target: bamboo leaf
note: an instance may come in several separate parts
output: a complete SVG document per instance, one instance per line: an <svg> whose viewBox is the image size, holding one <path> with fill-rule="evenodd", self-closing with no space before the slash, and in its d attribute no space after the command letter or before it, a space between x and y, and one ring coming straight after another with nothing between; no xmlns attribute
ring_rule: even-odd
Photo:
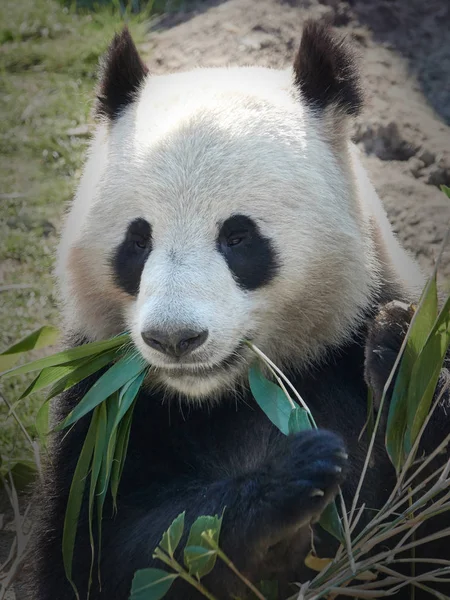
<svg viewBox="0 0 450 600"><path fill-rule="evenodd" d="M408 415L408 400L409 384L413 368L418 356L423 348L436 320L438 309L436 274L434 274L423 292L418 311L409 329L404 353L401 360L398 374L395 383L390 404L385 437L385 445L390 458L397 472L399 472L406 458L404 444Z"/></svg>
<svg viewBox="0 0 450 600"><path fill-rule="evenodd" d="M343 543L345 542L344 534L340 518L337 509L335 501L328 504L322 513L319 520L319 524L323 529L329 533L334 537Z"/></svg>
<svg viewBox="0 0 450 600"><path fill-rule="evenodd" d="M106 443L107 417L105 403L98 406L95 410L96 418L95 442L91 469L91 473L89 495L88 514L89 536L91 548L91 561L88 584L88 596L92 581L92 577L95 555L95 545L93 531L94 504L98 481L102 465ZM101 538L101 532L102 510L99 515L97 512L98 523L99 539Z"/></svg>
<svg viewBox="0 0 450 600"><path fill-rule="evenodd" d="M137 354L132 356L124 356L96 381L83 398L61 423L55 429L58 431L65 428L74 423L91 411L99 404L117 391L140 373L145 366L143 358Z"/></svg>
<svg viewBox="0 0 450 600"><path fill-rule="evenodd" d="M202 533L208 532L209 537L213 539L218 545L223 516L223 512L221 517L215 516L202 516L198 517L191 527L185 549L184 554L184 562L190 573L194 575L199 579L209 573L214 567L217 557L216 552L211 553L211 549L202 536ZM192 562L194 555L187 550L192 547L201 547L206 551L201 560L197 551L196 555L197 557L192 566Z"/></svg>
<svg viewBox="0 0 450 600"><path fill-rule="evenodd" d="M48 400L62 393L105 367L110 363L112 363L119 354L117 348L104 352L93 358L81 359L78 367L70 372L64 377L55 383L49 391L47 398Z"/></svg>
<svg viewBox="0 0 450 600"><path fill-rule="evenodd" d="M146 365L139 373L124 386L119 397L119 402L118 413L116 417L116 425L120 422L137 396L139 392L148 370Z"/></svg>
<svg viewBox="0 0 450 600"><path fill-rule="evenodd" d="M199 579L209 573L214 565L217 555L216 550L210 549L200 546L186 546L184 552L184 561L189 573Z"/></svg>
<svg viewBox="0 0 450 600"><path fill-rule="evenodd" d="M289 421L292 410L291 404L283 391L279 386L265 378L257 366L250 367L248 376L251 392L260 407L275 426L286 435L289 433Z"/></svg>
<svg viewBox="0 0 450 600"><path fill-rule="evenodd" d="M30 362L18 367L8 369L0 374L3 377L7 377L21 375L30 372L41 370L47 367L53 367L68 363L78 359L96 355L102 352L128 343L131 340L129 334L122 334L122 335L103 341L89 343L59 352L50 356Z"/></svg>
<svg viewBox="0 0 450 600"><path fill-rule="evenodd" d="M260 582L259 587L258 585L260 591L266 600L279 600L278 582L275 580L265 580Z"/></svg>
<svg viewBox="0 0 450 600"><path fill-rule="evenodd" d="M98 569L99 583L101 586L100 573L101 550L102 536L102 521L104 504L110 480L111 466L107 460L107 448L110 443L113 425L114 424L118 409L119 392L115 392L103 403L106 413L106 429L105 436L106 442L103 447L103 458L97 482L97 521L98 543ZM112 443L115 443L115 438Z"/></svg>
<svg viewBox="0 0 450 600"><path fill-rule="evenodd" d="M163 598L179 575L168 573L162 569L148 568L146 569L138 570L135 574L133 579L130 600L157 600Z"/></svg>
<svg viewBox="0 0 450 600"><path fill-rule="evenodd" d="M170 526L164 533L159 546L172 558L177 547L181 539L184 530L185 510L175 518Z"/></svg>
<svg viewBox="0 0 450 600"><path fill-rule="evenodd" d="M445 334L445 333L450 334L450 295L449 295L436 320L430 332L424 345L426 345L430 340L433 337L438 333Z"/></svg>
<svg viewBox="0 0 450 600"><path fill-rule="evenodd" d="M405 436L405 453L410 451L429 412L433 399L443 365L450 343L450 331L439 332L439 330L427 343L417 360L413 368L409 385L407 429Z"/></svg>
<svg viewBox="0 0 450 600"><path fill-rule="evenodd" d="M15 487L18 492L23 492L27 490L31 484L35 482L37 475L37 470L35 462L31 460L18 460L7 470L11 475ZM1 488L1 481L0 486Z"/></svg>
<svg viewBox="0 0 450 600"><path fill-rule="evenodd" d="M289 417L288 426L289 434L293 434L297 433L301 431L312 429L312 425L309 418L307 411L303 408L299 407L295 407L295 408L291 410L291 413Z"/></svg>
<svg viewBox="0 0 450 600"><path fill-rule="evenodd" d="M77 369L80 365L84 364L87 359L79 359L72 362L43 369L23 393L19 396L19 401L59 380L64 379L71 373Z"/></svg>
<svg viewBox="0 0 450 600"><path fill-rule="evenodd" d="M94 451L97 421L97 413L94 412L73 476L68 499L63 528L63 534L62 547L64 568L66 576L71 585L78 600L79 596L78 591L72 577L72 565L76 534L87 478Z"/></svg>
<svg viewBox="0 0 450 600"><path fill-rule="evenodd" d="M320 572L325 568L331 563L333 562L333 558L320 558L310 551L306 557L304 562L307 567L315 571Z"/></svg>
<svg viewBox="0 0 450 600"><path fill-rule="evenodd" d="M36 432L43 447L47 446L46 445L46 437L49 431L49 402L45 401L41 405L37 413L35 420L35 426Z"/></svg>
<svg viewBox="0 0 450 600"><path fill-rule="evenodd" d="M132 419L135 403L133 403L129 409L128 413L124 417L120 423L117 433L116 447L111 472L111 484L110 484L113 501L114 510L117 511L117 494L127 454L127 451L131 428L132 423Z"/></svg>
<svg viewBox="0 0 450 600"><path fill-rule="evenodd" d="M106 449L105 466L107 471L105 475L105 481L109 482L111 479L111 488L114 510L117 510L116 500L118 487L123 466L125 459L131 425L132 410L123 432L118 430L120 424L134 402L138 394L143 381L147 372L147 367L136 376L125 384L120 390L117 401L114 405L114 416L112 413L112 405L110 408L108 419L110 419L110 426L108 429L108 441ZM113 468L116 460L117 467ZM102 493L106 494L106 488Z"/></svg>
<svg viewBox="0 0 450 600"><path fill-rule="evenodd" d="M10 369L19 359L23 353L38 349L55 344L59 337L59 331L55 327L46 325L39 328L5 350L0 355L0 372Z"/></svg>

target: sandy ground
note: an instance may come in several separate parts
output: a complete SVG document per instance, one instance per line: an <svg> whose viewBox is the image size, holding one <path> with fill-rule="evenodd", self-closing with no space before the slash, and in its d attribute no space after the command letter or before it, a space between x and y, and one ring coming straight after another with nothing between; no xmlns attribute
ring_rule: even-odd
<svg viewBox="0 0 450 600"><path fill-rule="evenodd" d="M366 109L354 127L354 139L365 152L366 164L374 184L383 200L394 228L407 248L416 255L425 272L429 272L450 222L450 203L438 188L442 184L450 185L450 2L443 0L356 0L345 2L334 0L231 0L220 2L216 1L201 4L197 10L161 19L155 23L145 48L151 70L156 73L184 70L198 66L222 66L228 64L254 64L279 68L289 66L298 47L303 22L308 17L329 19L343 34L347 34L360 56L366 96ZM450 251L446 251L442 272L450 279Z"/></svg>

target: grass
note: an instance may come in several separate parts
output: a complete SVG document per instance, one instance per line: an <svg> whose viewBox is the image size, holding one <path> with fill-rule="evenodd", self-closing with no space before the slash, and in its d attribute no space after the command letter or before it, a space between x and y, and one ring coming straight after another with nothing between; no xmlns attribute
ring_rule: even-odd
<svg viewBox="0 0 450 600"><path fill-rule="evenodd" d="M123 25L123 17L116 6L104 6L92 12L78 12L52 0L4 0L0 4L0 199L1 207L0 234L0 350L42 324L58 322L54 284L52 274L56 242L65 205L70 200L79 177L92 125L90 115L99 60L112 36ZM6 458L29 452L26 440L19 435L15 421L7 416L5 405L0 402L0 454ZM24 401L18 409L20 418L26 428L31 432L40 398L33 397ZM146 13L132 16L127 20L136 43L144 41ZM1 394L10 399L17 398L27 378L2 384Z"/></svg>

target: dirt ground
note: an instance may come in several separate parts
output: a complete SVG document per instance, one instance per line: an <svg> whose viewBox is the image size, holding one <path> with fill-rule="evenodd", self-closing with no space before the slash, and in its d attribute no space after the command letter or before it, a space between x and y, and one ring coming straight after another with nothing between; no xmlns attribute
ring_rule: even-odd
<svg viewBox="0 0 450 600"><path fill-rule="evenodd" d="M154 23L148 42L144 48L152 73L184 70L198 66L222 66L228 64L252 64L282 68L289 65L297 49L304 20L310 17L327 19L350 39L360 56L366 96L366 109L355 125L354 138L365 152L366 164L375 186L384 202L393 226L406 247L416 255L425 272L429 272L450 222L450 203L438 188L443 184L450 185L450 3L446 0L322 0L230 0L221 2L217 0L201 4L196 11L186 12L160 19ZM446 281L450 276L450 251L446 251L442 266Z"/></svg>

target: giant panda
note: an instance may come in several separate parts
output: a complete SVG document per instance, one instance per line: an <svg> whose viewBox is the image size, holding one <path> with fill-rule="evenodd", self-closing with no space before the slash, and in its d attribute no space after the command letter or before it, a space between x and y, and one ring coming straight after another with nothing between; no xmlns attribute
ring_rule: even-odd
<svg viewBox="0 0 450 600"><path fill-rule="evenodd" d="M316 552L323 557L333 556L336 542L315 523L340 486L349 505L353 497L368 445L360 434L366 420L367 383L371 384L378 402L411 317L410 301L416 299L424 282L418 268L396 240L382 206L350 140L350 123L362 107L362 91L352 52L325 24L306 22L293 68L283 71L261 68L209 68L160 76L150 75L126 29L114 37L104 61L96 105L97 127L77 194L67 216L59 247L57 270L67 345L101 340L129 329L136 348L152 368L136 406L115 518L105 507L101 560L102 588L93 580L90 599L127 600L135 570L162 565L151 556L163 533L178 514L186 510L187 529L198 515L224 513L220 545L250 581L278 579L281 600L294 592L289 583L312 578L304 562L314 535ZM32 565L29 569L29 597L35 600L68 600L75 597L62 569L61 538L69 486L88 422L86 418L69 431L53 437L44 488L38 489ZM320 429L284 437L259 408L248 389L247 372L255 357L244 341L251 340L287 374L311 409ZM395 474L386 455L381 434L360 500L372 509L380 506L394 486ZM240 580L219 562L203 582L217 599L244 597ZM86 526L79 528L74 558L74 579L84 598L91 557ZM448 394L443 395L423 444L433 445L450 431ZM75 405L94 381L90 380L63 394L53 409L57 421ZM179 579L171 588L166 598L188 600L200 597L197 591ZM450 558L445 539L438 556Z"/></svg>

